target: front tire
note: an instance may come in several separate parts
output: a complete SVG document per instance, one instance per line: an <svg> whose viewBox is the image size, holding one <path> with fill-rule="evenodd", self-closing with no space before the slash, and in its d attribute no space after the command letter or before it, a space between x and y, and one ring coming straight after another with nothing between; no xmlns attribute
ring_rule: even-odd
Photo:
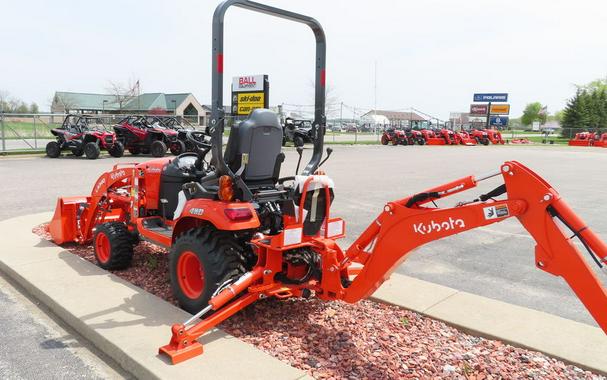
<svg viewBox="0 0 607 380"><path fill-rule="evenodd" d="M484 137L481 141L481 144L486 146L489 145L489 139L485 138Z"/></svg>
<svg viewBox="0 0 607 380"><path fill-rule="evenodd" d="M94 250L95 256L98 266L107 270L124 269L130 266L133 255L133 240L126 226L120 222L110 222L97 225L93 240Z"/></svg>
<svg viewBox="0 0 607 380"><path fill-rule="evenodd" d="M153 141L150 147L150 151L153 157L162 157L166 154L167 150L167 146L166 145L163 141L158 140L154 141Z"/></svg>
<svg viewBox="0 0 607 380"><path fill-rule="evenodd" d="M196 313L206 307L210 299L220 286L228 281L236 278L245 273L244 262L242 255L242 249L234 240L230 233L215 230L211 228L200 228L187 231L178 237L171 249L169 256L169 266L171 286L173 295L178 302L181 308L191 313Z"/></svg>
<svg viewBox="0 0 607 380"><path fill-rule="evenodd" d="M122 157L124 154L124 147L122 143L118 141L116 141L108 150L109 154L113 157L118 158Z"/></svg>
<svg viewBox="0 0 607 380"><path fill-rule="evenodd" d="M387 145L389 141L389 139L384 135L382 135L381 140L381 144L383 145Z"/></svg>
<svg viewBox="0 0 607 380"><path fill-rule="evenodd" d="M295 136L293 139L294 146L297 147L303 147L304 145L304 141L302 137L300 136Z"/></svg>
<svg viewBox="0 0 607 380"><path fill-rule="evenodd" d="M171 142L170 150L173 155L178 156L183 153L187 151L187 150L186 146L184 142L180 140L177 140L172 143Z"/></svg>
<svg viewBox="0 0 607 380"><path fill-rule="evenodd" d="M52 141L47 144L45 149L47 156L51 158L55 158L59 157L61 153L61 149L59 143L56 141Z"/></svg>
<svg viewBox="0 0 607 380"><path fill-rule="evenodd" d="M418 145L422 146L420 145L425 145L426 141L424 140L426 139L420 138L417 139Z"/></svg>
<svg viewBox="0 0 607 380"><path fill-rule="evenodd" d="M84 152L88 160L89 159L96 159L99 157L100 153L100 149L99 145L95 142L90 142L85 144L84 148Z"/></svg>

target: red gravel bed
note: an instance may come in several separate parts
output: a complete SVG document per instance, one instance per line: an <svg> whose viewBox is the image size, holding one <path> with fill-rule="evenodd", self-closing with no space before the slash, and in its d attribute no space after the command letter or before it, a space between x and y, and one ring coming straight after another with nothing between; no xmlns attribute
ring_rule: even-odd
<svg viewBox="0 0 607 380"><path fill-rule="evenodd" d="M443 323L397 307L368 301L352 304L295 299L283 300L270 299L251 305L219 326L227 332L318 379L423 379L434 378L469 379L606 379L537 352L514 347L501 342L467 335ZM147 243L141 243L136 247L132 268L112 273L174 304L171 295L166 251ZM91 262L95 262L92 246L64 244L65 249ZM51 239L44 224L34 228L33 232L46 239Z"/></svg>

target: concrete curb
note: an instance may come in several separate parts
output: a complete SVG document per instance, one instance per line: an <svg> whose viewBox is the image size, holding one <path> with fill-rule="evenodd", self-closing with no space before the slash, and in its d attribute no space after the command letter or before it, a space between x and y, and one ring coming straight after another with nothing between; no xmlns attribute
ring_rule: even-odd
<svg viewBox="0 0 607 380"><path fill-rule="evenodd" d="M138 378L153 379L199 378L212 379L232 379L236 378L257 379L298 379L309 378L304 371L295 368L217 329L200 338L206 351L203 355L175 366L169 364L167 360L157 354L158 347L167 343L170 337L170 326L174 323L187 319L189 314L47 241L41 239L30 231L33 227L50 219L53 214L45 213L15 218L0 222L0 239L2 246L0 253L0 269L63 320L126 370Z"/></svg>
<svg viewBox="0 0 607 380"><path fill-rule="evenodd" d="M396 305L428 316L434 319L440 320L471 334L499 340L516 346L538 351L585 369L607 375L607 338L604 332L599 328L531 309L506 303L398 274L393 274L389 280L381 286L371 298L376 301Z"/></svg>

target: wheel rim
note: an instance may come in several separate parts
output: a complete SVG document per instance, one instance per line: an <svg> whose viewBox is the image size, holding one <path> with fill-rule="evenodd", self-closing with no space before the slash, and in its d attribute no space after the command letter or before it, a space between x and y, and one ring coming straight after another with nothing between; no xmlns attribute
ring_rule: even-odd
<svg viewBox="0 0 607 380"><path fill-rule="evenodd" d="M199 298L203 291L205 285L204 272L202 265L197 255L193 252L189 251L185 251L179 257L177 265L177 276L179 285L184 295L191 299L195 299Z"/></svg>
<svg viewBox="0 0 607 380"><path fill-rule="evenodd" d="M96 238L95 243L95 250L97 254L97 257L100 262L105 263L109 261L110 255L110 243L108 237L103 233L99 233Z"/></svg>

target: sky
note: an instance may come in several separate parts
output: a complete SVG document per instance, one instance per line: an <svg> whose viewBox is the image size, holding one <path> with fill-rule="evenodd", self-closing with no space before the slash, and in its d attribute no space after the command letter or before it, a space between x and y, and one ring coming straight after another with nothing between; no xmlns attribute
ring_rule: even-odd
<svg viewBox="0 0 607 380"><path fill-rule="evenodd" d="M607 76L607 40L605 32L607 0L499 0L435 0L413 1L379 0L368 1L340 0L264 0L268 4L315 17L323 25L327 39L327 80L333 102L344 103L344 118L370 109L405 110L413 107L439 118L447 118L451 111L468 111L474 92L508 92L513 117L520 116L527 103L537 101L547 105L551 113L563 108L576 86ZM142 92L192 92L203 105L211 102L211 19L217 0L184 0L162 1L106 0L102 1L36 0L22 1L0 0L2 19L0 23L0 90L28 102L37 102L42 110L48 110L54 91L65 91L104 93L110 81L123 82L139 78ZM270 81L270 104L313 105L314 39L307 26L232 7L226 14L224 82L227 95L231 76L268 73Z"/></svg>

